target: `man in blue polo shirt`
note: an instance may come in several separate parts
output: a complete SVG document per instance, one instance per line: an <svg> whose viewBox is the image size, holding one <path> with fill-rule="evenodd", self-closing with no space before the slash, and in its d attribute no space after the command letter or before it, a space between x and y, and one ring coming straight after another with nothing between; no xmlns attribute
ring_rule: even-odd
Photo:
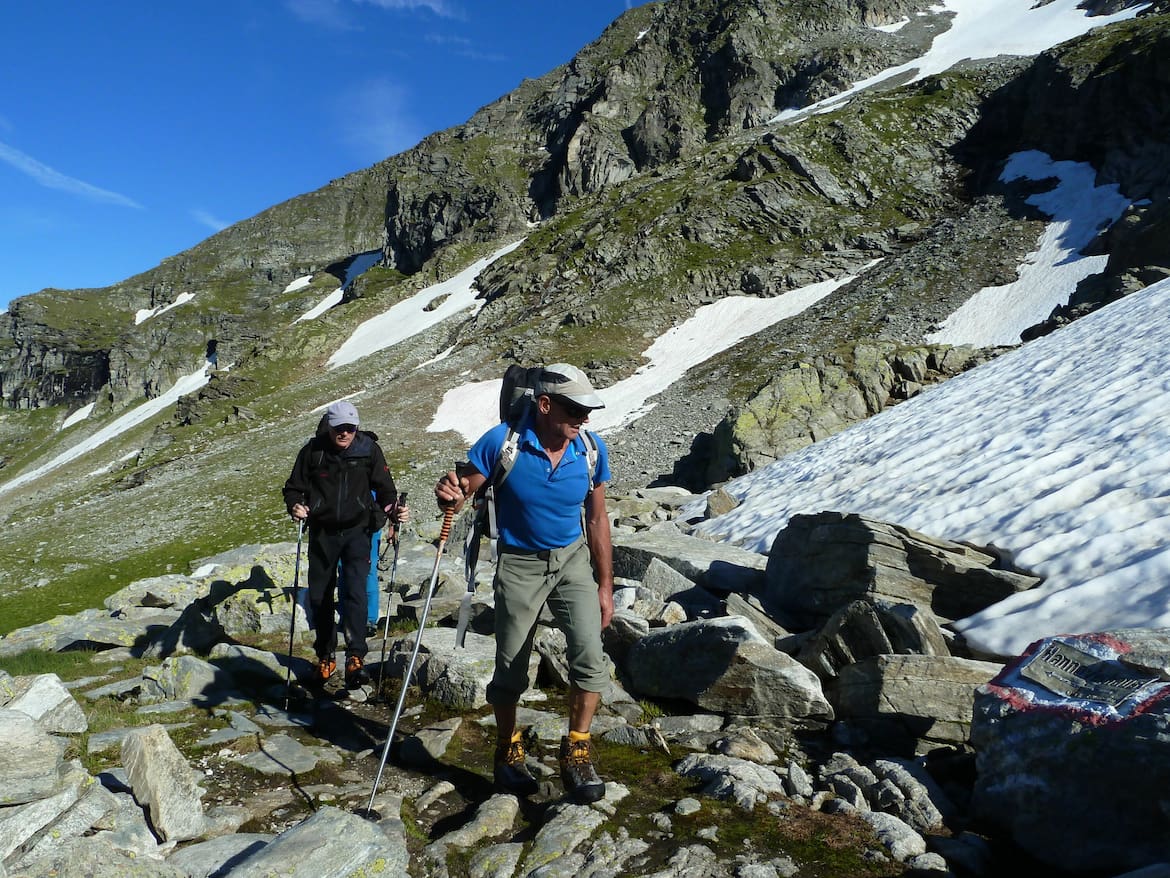
<svg viewBox="0 0 1170 878"><path fill-rule="evenodd" d="M560 767L567 794L581 804L603 798L606 787L594 768L590 729L603 690L609 681L600 635L613 616L613 575L611 533L605 506L605 484L610 478L607 448L597 436L598 456L591 486L585 441L580 434L591 410L604 407L585 374L572 365L561 363L544 368L527 419L520 425L516 461L497 493L496 505L500 547L495 583L496 664L486 695L494 710L498 736L493 775L498 787L521 796L535 793L539 786L526 767L521 732L516 726L516 705L528 685L528 667L538 615L546 603L566 637L569 668L569 733L561 742ZM436 484L435 493L440 505L460 507L484 485L499 457L509 427L502 423L483 435L468 452L470 470L460 478L449 472Z"/></svg>

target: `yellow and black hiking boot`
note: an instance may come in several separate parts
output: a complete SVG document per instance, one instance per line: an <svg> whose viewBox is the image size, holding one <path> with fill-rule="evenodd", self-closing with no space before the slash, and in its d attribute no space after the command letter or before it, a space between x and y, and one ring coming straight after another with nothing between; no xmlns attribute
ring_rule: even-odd
<svg viewBox="0 0 1170 878"><path fill-rule="evenodd" d="M362 658L357 656L349 656L346 660L344 681L346 689L356 689L363 686L369 685L372 681L369 675L364 669L364 663Z"/></svg>
<svg viewBox="0 0 1170 878"><path fill-rule="evenodd" d="M317 685L324 685L330 678L336 669L336 662L331 658L319 658L311 676L311 682Z"/></svg>
<svg viewBox="0 0 1170 878"><path fill-rule="evenodd" d="M566 736L561 738L559 764L562 781L567 795L578 804L588 804L599 800L604 797L606 790L605 783L601 780L594 767L591 742L588 738L572 739Z"/></svg>
<svg viewBox="0 0 1170 878"><path fill-rule="evenodd" d="M493 774L495 789L522 797L535 794L539 789L539 784L529 771L525 764L525 751L520 736L516 735L510 743L498 745L494 755Z"/></svg>

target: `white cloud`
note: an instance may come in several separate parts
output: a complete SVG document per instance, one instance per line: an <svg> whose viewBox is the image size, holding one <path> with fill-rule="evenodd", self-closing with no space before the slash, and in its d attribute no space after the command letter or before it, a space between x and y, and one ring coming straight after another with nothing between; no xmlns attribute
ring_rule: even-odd
<svg viewBox="0 0 1170 878"><path fill-rule="evenodd" d="M359 27L350 16L348 7L335 0L286 0L286 6L296 18L307 24L325 27L333 30L346 31L355 30Z"/></svg>
<svg viewBox="0 0 1170 878"><path fill-rule="evenodd" d="M383 9L411 11L417 9L423 9L428 10L436 15L444 17L457 17L458 13L455 7L444 0L357 0L357 2L375 6Z"/></svg>
<svg viewBox="0 0 1170 878"><path fill-rule="evenodd" d="M100 202L141 209L142 205L127 196L107 190L68 176L48 166L26 154L0 142L0 159L33 179L44 187L63 191Z"/></svg>
<svg viewBox="0 0 1170 878"><path fill-rule="evenodd" d="M217 232L227 228L231 223L220 219L201 209L193 209L190 213L192 217L197 222L208 227Z"/></svg>
<svg viewBox="0 0 1170 878"><path fill-rule="evenodd" d="M453 54L473 60L494 63L510 60L510 56L496 52L489 52L479 49L473 41L467 38L450 34L430 33L423 38L427 43L450 48Z"/></svg>
<svg viewBox="0 0 1170 878"><path fill-rule="evenodd" d="M357 5L367 5L390 11L412 12L416 10L423 10L445 18L460 18L458 10L446 0L285 0L286 7L297 18L306 23L341 31L358 30L361 26L355 16L353 7Z"/></svg>
<svg viewBox="0 0 1170 878"><path fill-rule="evenodd" d="M337 127L346 143L355 148L363 160L376 162L415 146L426 133L408 108L408 93L404 88L386 79L373 79L356 85L340 98L336 111Z"/></svg>

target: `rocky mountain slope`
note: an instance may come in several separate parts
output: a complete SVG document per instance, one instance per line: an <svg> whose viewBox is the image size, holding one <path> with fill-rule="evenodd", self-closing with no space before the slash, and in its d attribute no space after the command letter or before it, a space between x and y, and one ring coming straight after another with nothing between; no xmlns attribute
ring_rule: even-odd
<svg viewBox="0 0 1170 878"><path fill-rule="evenodd" d="M1165 810L1150 807L1165 791L1170 701L1165 671L1170 635L1165 629L1132 629L1044 638L1011 663L973 659L947 621L1036 586L1037 578L1007 568L995 554L854 514L796 515L767 555L690 536L693 496L675 487L613 495L616 613L603 638L611 673L591 728L607 789L593 805L574 804L557 778L556 747L565 730L566 640L553 626L538 626L530 672L533 683L518 712L538 790L523 799L491 790L493 719L485 697L494 652L491 571L482 569L463 646L452 635L466 585L459 555L436 553L432 527L406 537L382 573L384 632L367 657L375 685L346 690L337 675L323 686L310 682L310 637L296 596L297 543L246 546L200 561L190 573L134 580L97 606L10 632L0 644L0 874L8 878L90 874L169 878L386 875L545 878L552 876L676 878L1099 876L1164 875L1170 851ZM391 704L406 708L391 732Z"/></svg>
<svg viewBox="0 0 1170 878"><path fill-rule="evenodd" d="M156 396L215 352L221 367L208 386L164 416L131 429L83 458L5 493L0 517L11 539L0 568L0 605L8 627L33 621L80 598L239 544L288 537L277 489L320 404L356 392L404 487L423 497L435 474L461 454L461 438L425 432L445 388L496 375L511 361L573 360L605 386L635 371L649 342L705 303L731 295L772 296L881 262L829 298L698 366L658 398L652 415L612 434L617 485L669 482L700 490L865 416L979 359L929 348L923 336L980 287L1009 281L1044 223L1023 201L1035 184L1001 184L997 170L1015 150L1040 149L1059 159L1089 162L1138 204L1094 245L1110 257L1106 272L1078 290L1062 319L1166 275L1167 175L1164 167L1170 23L1160 7L1033 57L970 61L919 82L870 92L831 112L782 123L769 121L782 110L827 97L855 81L918 55L949 19L928 3L675 0L631 9L568 64L486 106L463 125L428 137L414 149L267 210L132 278L104 290L46 291L15 301L0 319L0 488L145 398ZM327 370L326 360L361 322L510 241L524 241L479 276L483 308L350 365ZM345 301L314 321L293 322L335 288L354 258L377 249L383 260L348 287ZM93 402L91 418L58 433L68 413ZM182 303L139 323L137 312ZM904 18L911 23L895 32L873 28ZM814 380L792 386L795 367Z"/></svg>
<svg viewBox="0 0 1170 878"><path fill-rule="evenodd" d="M134 581L94 608L14 631L0 643L0 772L10 781L0 799L0 875L121 874L131 860L141 876L409 874L417 876L759 876L997 875L1027 869L1034 859L987 816L971 813L972 689L999 672L1001 665L953 655L937 614L1034 584L1032 578L987 566L992 556L856 516L803 516L824 539L779 542L773 560L809 580L791 598L758 554L685 536L679 511L690 496L677 489L645 489L616 502L617 613L605 637L614 672L593 727L607 782L605 798L591 807L567 799L549 759L563 731L564 638L544 626L536 636L535 687L519 712L539 790L529 798L492 793L488 779L492 719L484 695L493 648L490 571L484 571L464 648L455 648L452 627L466 586L459 557L440 557L430 598L434 549L426 539L408 538L383 576L388 645L370 653L370 668L385 688L299 685L309 671L304 615L283 583L296 576L295 543L245 547L200 562L197 572ZM421 638L416 683L392 744L387 744L389 713L416 637ZM1078 856L1063 839L1034 851L1046 864ZM1129 835L1110 825L1099 858L1125 852ZM1047 827L1062 827L1060 808L1047 808ZM810 613L820 619L809 631L795 618ZM416 634L406 630L424 615L432 624ZM784 629L769 614L793 618L796 628ZM1028 747L1011 747L1015 759L1029 762ZM1022 823L1037 809L1012 807ZM285 653L295 632L301 646Z"/></svg>

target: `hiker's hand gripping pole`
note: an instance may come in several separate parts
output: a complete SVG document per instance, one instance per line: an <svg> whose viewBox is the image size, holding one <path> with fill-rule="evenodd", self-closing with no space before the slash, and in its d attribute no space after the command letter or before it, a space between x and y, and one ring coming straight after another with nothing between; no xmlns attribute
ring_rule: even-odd
<svg viewBox="0 0 1170 878"><path fill-rule="evenodd" d="M444 516L439 538L434 566L423 610L420 619L414 648L403 678L403 684L384 746L379 767L374 783L367 812L372 813L377 790L381 779L401 713L421 644L422 637L435 588L438 580L441 560L445 546L450 534L455 513L455 508L452 504L444 509Z"/></svg>
<svg viewBox="0 0 1170 878"><path fill-rule="evenodd" d="M385 527L385 534L389 537L382 542L377 564L377 569L384 572L387 568L384 563L391 544L394 550L394 561L397 561L398 544L401 525L406 523L409 519L409 509L407 499L407 492L403 492L397 496L394 504L387 509L394 509L393 513L387 512L387 519Z"/></svg>
<svg viewBox="0 0 1170 878"><path fill-rule="evenodd" d="M478 513L481 500L477 497L473 504L472 521L467 531L463 552L466 581L466 588L458 610L455 638L456 648L465 647L465 635L470 622L472 601L474 597L476 586L476 567L478 559L480 532ZM466 500L466 492L470 490L472 478L479 473L469 462L456 465L455 474L455 483Z"/></svg>
<svg viewBox="0 0 1170 878"><path fill-rule="evenodd" d="M468 477L459 475L454 470L444 475L437 483L434 492L439 506L445 510L449 508L455 513L460 512L469 493Z"/></svg>

